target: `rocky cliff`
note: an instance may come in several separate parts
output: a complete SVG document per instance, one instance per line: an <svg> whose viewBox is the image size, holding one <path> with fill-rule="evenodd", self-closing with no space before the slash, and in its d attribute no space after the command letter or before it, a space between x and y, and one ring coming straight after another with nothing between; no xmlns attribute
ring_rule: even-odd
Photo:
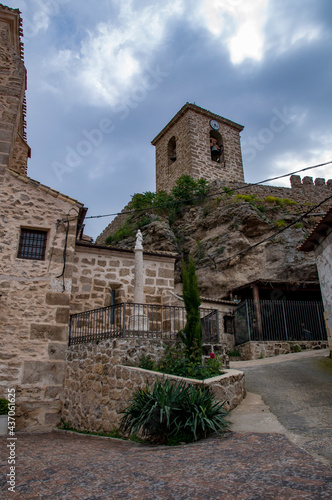
<svg viewBox="0 0 332 500"><path fill-rule="evenodd" d="M285 281L293 283L307 281L318 281L314 255L297 251L297 247L319 220L319 216L309 216L285 229L287 225L296 220L315 204L307 201L300 202L287 198L279 198L272 196L258 196L254 194L240 194L236 192L222 191L219 185L213 184L210 188L205 199L193 204L182 204L165 213L160 210L142 212L122 218L121 225L116 221L113 233L109 230L108 244L125 248L133 248L135 240L135 233L138 228L142 230L145 250L178 252L182 256L194 255L201 293L205 297L228 297L230 290L255 280L272 281ZM176 283L180 283L180 262L176 270ZM251 249L249 248L275 234L275 237ZM325 207L319 207L318 212L322 213Z"/></svg>

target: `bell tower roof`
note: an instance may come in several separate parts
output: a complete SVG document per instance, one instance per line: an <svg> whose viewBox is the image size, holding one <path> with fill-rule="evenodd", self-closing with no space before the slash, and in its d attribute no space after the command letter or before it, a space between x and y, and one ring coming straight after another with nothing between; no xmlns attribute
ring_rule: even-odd
<svg viewBox="0 0 332 500"><path fill-rule="evenodd" d="M155 146L159 139L163 137L175 124L179 120L190 110L195 111L193 112L199 113L211 119L214 119L224 124L232 127L240 133L245 127L239 124L238 124L215 113L210 112L210 111L200 107L195 104L187 102L178 112L168 123L158 134L150 143Z"/></svg>

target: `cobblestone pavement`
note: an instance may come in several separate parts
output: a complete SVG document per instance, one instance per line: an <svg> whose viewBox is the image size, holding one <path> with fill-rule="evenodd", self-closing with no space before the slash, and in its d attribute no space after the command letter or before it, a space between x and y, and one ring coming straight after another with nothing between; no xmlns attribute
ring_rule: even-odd
<svg viewBox="0 0 332 500"><path fill-rule="evenodd" d="M229 433L224 439L214 438L189 445L174 447L154 447L105 438L100 438L58 431L44 434L17 434L16 493L7 493L8 453L6 437L0 437L0 476L1 500L14 499L80 499L91 500L108 499L149 500L168 499L185 500L189 499L212 500L221 499L232 500L253 499L332 499L332 469L316 460L292 443L283 434Z"/></svg>

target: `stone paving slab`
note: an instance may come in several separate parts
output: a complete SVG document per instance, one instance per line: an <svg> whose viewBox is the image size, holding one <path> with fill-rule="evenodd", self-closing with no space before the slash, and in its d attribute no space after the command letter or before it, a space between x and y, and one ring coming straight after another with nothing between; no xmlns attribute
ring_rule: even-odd
<svg viewBox="0 0 332 500"><path fill-rule="evenodd" d="M189 445L176 447L148 446L106 438L100 438L59 431L54 433L32 434L17 434L16 493L7 493L6 476L8 472L6 438L0 437L0 476L1 500L14 499L74 499L97 500L103 499L146 500L170 499L179 500L195 499L206 500L224 499L228 500L293 499L332 499L332 469L316 460L292 443L283 434L243 433L229 433L223 438L213 438Z"/></svg>

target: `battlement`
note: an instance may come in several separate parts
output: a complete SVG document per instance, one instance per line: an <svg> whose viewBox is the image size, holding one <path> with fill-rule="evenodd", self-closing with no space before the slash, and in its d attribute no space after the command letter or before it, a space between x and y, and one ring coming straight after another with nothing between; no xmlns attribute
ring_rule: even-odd
<svg viewBox="0 0 332 500"><path fill-rule="evenodd" d="M254 194L260 198L264 198L268 196L273 196L279 198L288 198L301 204L308 203L316 204L322 201L326 198L332 195L332 178L326 181L322 178L316 178L314 182L312 177L305 176L302 180L299 175L292 175L290 178L291 187L263 185L245 185L242 183L228 183L227 185L232 188L237 188L241 187L241 194ZM330 200L327 204L331 204Z"/></svg>

